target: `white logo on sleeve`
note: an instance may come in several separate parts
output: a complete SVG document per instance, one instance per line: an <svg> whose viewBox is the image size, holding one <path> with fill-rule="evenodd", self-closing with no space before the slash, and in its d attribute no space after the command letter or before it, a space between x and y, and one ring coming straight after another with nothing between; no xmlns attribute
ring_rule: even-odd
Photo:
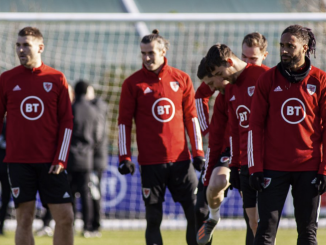
<svg viewBox="0 0 326 245"><path fill-rule="evenodd" d="M244 105L239 105L237 108L236 113L237 117L239 120L239 125L244 128L248 128L249 127L249 123L250 109Z"/></svg>
<svg viewBox="0 0 326 245"><path fill-rule="evenodd" d="M310 95L313 95L316 91L316 86L315 85L307 84L307 90Z"/></svg>
<svg viewBox="0 0 326 245"><path fill-rule="evenodd" d="M44 111L44 105L41 99L35 96L28 96L21 102L20 109L22 116L28 120L36 120L40 118L43 115Z"/></svg>
<svg viewBox="0 0 326 245"><path fill-rule="evenodd" d="M179 88L179 82L175 81L171 81L170 84L171 87L173 91L177 92Z"/></svg>
<svg viewBox="0 0 326 245"><path fill-rule="evenodd" d="M43 85L44 88L46 92L52 91L51 90L53 86L54 85L50 82L44 82Z"/></svg>
<svg viewBox="0 0 326 245"><path fill-rule="evenodd" d="M174 104L170 99L166 98L160 98L155 101L152 107L152 113L155 119L160 122L168 122L172 120L175 114L175 108Z"/></svg>
<svg viewBox="0 0 326 245"><path fill-rule="evenodd" d="M254 94L255 86L252 86L247 88L248 94L250 97Z"/></svg>
<svg viewBox="0 0 326 245"><path fill-rule="evenodd" d="M287 123L292 124L298 124L304 120L306 116L306 109L304 103L300 100L296 98L288 98L283 104L281 108L281 113L282 117Z"/></svg>

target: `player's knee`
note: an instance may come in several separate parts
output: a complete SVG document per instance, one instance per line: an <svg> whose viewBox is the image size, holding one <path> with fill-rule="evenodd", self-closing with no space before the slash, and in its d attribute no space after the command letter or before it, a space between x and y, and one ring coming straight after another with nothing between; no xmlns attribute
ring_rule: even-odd
<svg viewBox="0 0 326 245"><path fill-rule="evenodd" d="M33 222L34 218L34 216L29 214L22 214L24 215L20 215L19 220L17 217L17 226L19 227L23 227L24 229L28 229L32 227Z"/></svg>
<svg viewBox="0 0 326 245"><path fill-rule="evenodd" d="M71 227L73 226L74 220L74 215L72 209L66 209L60 216L56 217L53 215L54 220L55 218L56 226Z"/></svg>
<svg viewBox="0 0 326 245"><path fill-rule="evenodd" d="M210 191L217 194L224 191L225 189L228 185L228 181L226 177L222 175L220 176L216 176L210 180L208 188L209 190Z"/></svg>
<svg viewBox="0 0 326 245"><path fill-rule="evenodd" d="M156 228L160 227L162 220L162 212L154 207L146 207L146 215L147 227L152 228Z"/></svg>

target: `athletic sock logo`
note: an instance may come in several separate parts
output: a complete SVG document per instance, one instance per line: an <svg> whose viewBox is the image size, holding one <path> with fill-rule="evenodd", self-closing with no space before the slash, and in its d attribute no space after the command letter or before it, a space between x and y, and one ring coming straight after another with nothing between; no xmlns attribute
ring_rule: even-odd
<svg viewBox="0 0 326 245"><path fill-rule="evenodd" d="M70 196L66 191L65 194L64 193L63 198L70 198Z"/></svg>

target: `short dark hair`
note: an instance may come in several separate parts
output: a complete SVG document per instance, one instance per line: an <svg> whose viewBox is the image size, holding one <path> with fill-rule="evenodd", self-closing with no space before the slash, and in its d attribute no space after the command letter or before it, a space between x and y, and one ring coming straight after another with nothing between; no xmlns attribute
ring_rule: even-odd
<svg viewBox="0 0 326 245"><path fill-rule="evenodd" d="M159 31L156 29L155 28L152 32L152 34L147 35L142 38L141 43L147 44L153 42L153 41L157 41L161 46L161 49L165 48L167 51L169 47L169 41L165 39L161 36L159 35Z"/></svg>
<svg viewBox="0 0 326 245"><path fill-rule="evenodd" d="M292 25L288 27L282 32L282 35L286 33L289 33L299 39L303 44L307 44L308 45L308 49L306 53L307 56L310 57L310 53L314 53L314 57L315 56L316 44L316 40L312 31L310 28L304 27L300 25Z"/></svg>
<svg viewBox="0 0 326 245"><path fill-rule="evenodd" d="M41 39L43 40L43 36L39 29L35 27L32 27L28 26L30 27L25 27L18 32L18 35L23 37L24 36L32 36L36 38Z"/></svg>
<svg viewBox="0 0 326 245"><path fill-rule="evenodd" d="M264 35L261 34L257 32L253 32L246 35L243 40L242 45L245 44L249 47L259 47L259 48L261 52L265 52L268 44L267 40Z"/></svg>
<svg viewBox="0 0 326 245"><path fill-rule="evenodd" d="M205 63L207 72L210 73L215 70L215 66L219 66L218 67L227 65L227 59L231 57L236 57L232 51L227 45L223 44L214 44L209 50L206 56L206 61Z"/></svg>
<svg viewBox="0 0 326 245"><path fill-rule="evenodd" d="M211 73L207 72L206 65L206 57L203 57L198 67L197 73L197 77L201 80L203 80L205 76L211 77L212 76Z"/></svg>
<svg viewBox="0 0 326 245"><path fill-rule="evenodd" d="M87 89L89 85L88 83L83 80L78 80L76 84L75 85L75 95L78 96L82 95L86 95Z"/></svg>

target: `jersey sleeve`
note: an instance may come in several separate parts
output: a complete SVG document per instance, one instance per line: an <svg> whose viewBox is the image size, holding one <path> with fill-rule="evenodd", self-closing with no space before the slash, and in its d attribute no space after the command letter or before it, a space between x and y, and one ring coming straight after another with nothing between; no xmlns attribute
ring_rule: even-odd
<svg viewBox="0 0 326 245"><path fill-rule="evenodd" d="M189 76L188 75L185 79L185 90L184 90L182 103L183 107L184 120L188 135L190 139L192 149L192 153L193 157L200 156L204 156L202 138L196 110L195 101L195 94L192 82Z"/></svg>
<svg viewBox="0 0 326 245"><path fill-rule="evenodd" d="M0 128L2 131L3 123L4 116L6 112L6 107L5 90L5 80L3 74L0 77Z"/></svg>
<svg viewBox="0 0 326 245"><path fill-rule="evenodd" d="M267 76L263 75L259 79L256 84L256 86L251 105L251 113L249 121L248 142L248 166L250 174L257 172L263 172L264 167L263 164L263 142L265 121L267 116L269 105L268 99L269 89L268 81Z"/></svg>
<svg viewBox="0 0 326 245"><path fill-rule="evenodd" d="M213 91L209 88L210 87L203 82L202 82L200 86L198 88L195 94L196 106L198 119L202 134L204 136L208 133L209 129L209 108L208 104L209 102L209 98L213 95L215 91Z"/></svg>
<svg viewBox="0 0 326 245"><path fill-rule="evenodd" d="M58 142L58 146L52 165L61 165L67 168L67 162L70 146L73 124L73 118L71 102L69 97L68 88L68 84L63 74L60 80L62 86L58 101L58 117L59 127Z"/></svg>
<svg viewBox="0 0 326 245"><path fill-rule="evenodd" d="M236 112L230 103L229 108L229 113L228 111L229 116L230 134L230 139L229 137L230 145L230 167L236 167L240 168L240 144L239 125L239 120L237 117Z"/></svg>
<svg viewBox="0 0 326 245"><path fill-rule="evenodd" d="M225 102L225 96L219 93L215 101L213 114L212 116L211 123L209 129L209 146L206 153L206 162L204 180L204 185L207 186L209 182L210 177L215 165L219 161L219 157L223 149L224 142L226 131L227 133L228 116L227 109L228 111L227 105Z"/></svg>
<svg viewBox="0 0 326 245"><path fill-rule="evenodd" d="M119 135L119 161L127 160L131 161L131 138L132 120L134 116L136 107L136 98L134 98L132 88L130 84L127 80L123 83L122 87L119 105L119 115L118 119Z"/></svg>
<svg viewBox="0 0 326 245"><path fill-rule="evenodd" d="M324 175L326 175L326 78L324 75L321 83L323 86L323 88L321 92L320 107L320 112L322 123L323 128L322 129L322 142L323 146L322 148L323 152L322 153L323 157L320 165L318 173Z"/></svg>

